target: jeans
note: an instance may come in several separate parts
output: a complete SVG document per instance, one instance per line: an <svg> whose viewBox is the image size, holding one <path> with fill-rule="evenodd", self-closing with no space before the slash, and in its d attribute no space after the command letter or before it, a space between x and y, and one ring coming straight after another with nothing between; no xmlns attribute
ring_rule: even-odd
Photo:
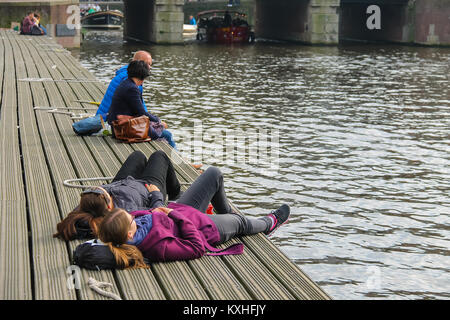
<svg viewBox="0 0 450 320"><path fill-rule="evenodd" d="M199 176L189 188L185 191L177 202L183 204L188 205L202 212L206 212L208 206L210 202L218 214L209 216L213 221L218 229L220 236L220 243L223 243L236 236L255 234L269 230L272 224L272 220L268 217L256 218L248 218L242 215L233 212L226 195L224 188L223 176L220 170L214 167L209 167L203 174Z"/></svg>
<svg viewBox="0 0 450 320"><path fill-rule="evenodd" d="M176 145L173 139L173 136L171 132L167 130L163 130L161 136L161 138L165 138L169 144L171 146L175 149L176 149Z"/></svg>
<svg viewBox="0 0 450 320"><path fill-rule="evenodd" d="M98 132L102 129L102 125L100 117L100 115L98 115L93 117L89 117L73 123L72 125L73 129L76 134L81 136L86 135L90 135Z"/></svg>
<svg viewBox="0 0 450 320"><path fill-rule="evenodd" d="M134 151L125 161L113 180L113 182L124 179L129 176L131 176L136 179L144 180L149 184L155 185L159 188L165 199L166 195L168 195L169 199L173 199L180 194L180 184L177 178L172 164L169 158L164 152L159 150L154 152L149 158L148 161L145 155L140 151Z"/></svg>

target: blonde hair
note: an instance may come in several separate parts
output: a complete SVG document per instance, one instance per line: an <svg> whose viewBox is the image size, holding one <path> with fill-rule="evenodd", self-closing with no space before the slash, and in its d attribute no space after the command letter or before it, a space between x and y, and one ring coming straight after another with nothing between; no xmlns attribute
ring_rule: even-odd
<svg viewBox="0 0 450 320"><path fill-rule="evenodd" d="M130 222L127 216L127 212L120 208L115 208L103 219L99 227L98 233L99 239L109 247L115 258L118 268L150 268L144 261L143 255L136 246L126 244L128 232L130 227Z"/></svg>

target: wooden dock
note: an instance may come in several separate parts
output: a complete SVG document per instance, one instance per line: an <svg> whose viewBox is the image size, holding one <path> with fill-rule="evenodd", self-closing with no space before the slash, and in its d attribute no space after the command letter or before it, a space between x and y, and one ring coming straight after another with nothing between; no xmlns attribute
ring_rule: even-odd
<svg viewBox="0 0 450 320"><path fill-rule="evenodd" d="M79 137L71 130L73 121L69 115L34 109L38 107L71 108L84 108L86 113L95 113L91 106L73 101L78 100L100 101L106 89L105 85L97 81L71 54L48 37L23 36L11 31L0 31L0 277L0 300L85 300L108 299L91 290L87 285L88 277L114 284L112 291L123 299L152 300L267 300L330 299L328 295L291 261L263 234L239 238L245 245L244 255L219 257L205 256L196 260L165 263L152 263L150 269L104 271L81 270L81 285L74 289L68 287L72 253L79 241L67 243L52 237L58 223L78 204L80 190L63 187L63 180L78 178L114 176L128 155L135 150L141 150L148 156L156 150L163 150L173 159L178 156L167 144L155 142L128 145L117 142L109 137ZM184 159L175 159L175 168L180 181L190 183L199 175Z"/></svg>

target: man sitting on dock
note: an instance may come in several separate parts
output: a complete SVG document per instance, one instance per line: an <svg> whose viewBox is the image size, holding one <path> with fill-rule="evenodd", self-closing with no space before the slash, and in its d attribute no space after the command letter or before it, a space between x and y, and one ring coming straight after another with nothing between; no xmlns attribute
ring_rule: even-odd
<svg viewBox="0 0 450 320"><path fill-rule="evenodd" d="M116 75L111 81L109 85L101 103L95 115L101 115L103 119L106 119L110 108L115 91L122 81L128 79L128 65L122 67L116 71ZM152 62L152 58L150 53L146 51L136 51L131 61L144 61L151 69ZM172 147L176 148L172 135L168 130L164 130L162 138L165 138ZM166 129L167 129L167 125L164 121L160 121ZM142 84L139 88L142 95L143 89ZM148 111L148 109L144 101L143 104L144 108Z"/></svg>
<svg viewBox="0 0 450 320"><path fill-rule="evenodd" d="M98 109L96 115L100 114L105 120L110 108L113 96L117 88L122 81L128 79L128 64L116 71L116 75L111 81L104 96ZM150 67L152 64L152 58L150 53L146 51L138 51L133 55L132 61L145 61ZM139 90L143 93L143 87L139 85ZM148 109L144 104L144 108Z"/></svg>

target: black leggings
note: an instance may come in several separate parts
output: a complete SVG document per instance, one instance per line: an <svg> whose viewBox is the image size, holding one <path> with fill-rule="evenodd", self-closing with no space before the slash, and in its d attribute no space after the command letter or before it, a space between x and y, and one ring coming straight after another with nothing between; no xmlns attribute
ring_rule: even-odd
<svg viewBox="0 0 450 320"><path fill-rule="evenodd" d="M203 174L199 176L180 198L177 202L188 205L202 212L206 212L210 201L217 213L216 215L209 215L217 227L220 233L221 243L225 242L236 236L255 234L269 230L272 224L272 220L268 217L256 218L248 218L233 211L228 201L224 188L223 176L220 170L214 167L209 167Z"/></svg>
<svg viewBox="0 0 450 320"><path fill-rule="evenodd" d="M125 161L113 180L113 182L127 178L128 176L132 176L133 178L143 180L150 184L156 185L163 194L164 198L168 195L169 199L173 199L180 193L180 184L177 178L172 164L168 156L164 152L159 150L152 153L148 160L144 154L140 151L134 151Z"/></svg>

